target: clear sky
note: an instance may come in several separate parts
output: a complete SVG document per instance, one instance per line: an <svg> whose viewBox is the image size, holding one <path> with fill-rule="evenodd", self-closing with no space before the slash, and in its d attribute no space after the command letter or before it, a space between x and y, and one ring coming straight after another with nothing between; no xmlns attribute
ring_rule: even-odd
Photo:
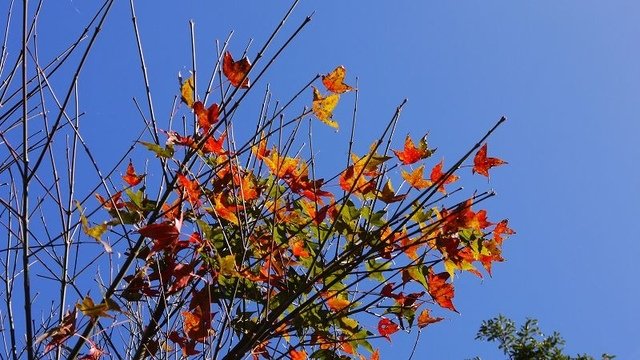
<svg viewBox="0 0 640 360"><path fill-rule="evenodd" d="M314 10L313 20L283 55L266 80L275 94L286 98L317 73L325 73L342 63L348 70L348 81L359 79L360 96L357 139L362 150L368 146L404 97L409 99L398 128L399 140L409 131L417 137L428 131L439 155L452 160L466 151L503 114L510 119L489 141L489 152L511 163L494 171L490 183L477 182L478 189L495 188L499 194L485 205L493 219L508 217L517 234L505 243L504 255L508 262L495 265L493 278L481 281L470 275L457 278L455 303L462 315L440 312L447 320L429 328L421 336L418 358L463 359L478 355L496 359L495 346L472 340L481 321L501 313L521 323L525 317L539 318L543 330L562 332L568 353L617 354L620 359L640 359L638 258L640 254L637 207L640 195L640 151L637 140L640 128L640 2L587 0L487 1L387 1L303 0L284 30L291 31ZM223 40L234 29L230 50L241 54L250 38L256 39L248 54L253 57L289 4L285 1L246 1L242 2L196 1L138 1L137 12L157 112L167 119L177 88L176 72L187 73L191 67L188 20L195 22L200 69L209 70L215 61L215 39ZM85 134L101 162L113 163L112 153L125 151L142 126L131 98L145 99L127 2L118 0L81 79ZM40 28L42 58L56 53L80 30L98 1L45 1ZM319 162L330 174L338 170L332 158L345 155L349 132L315 126ZM395 336L382 354L394 359L405 359L411 351L413 335ZM343 105L336 113L337 119L350 119L350 106Z"/></svg>

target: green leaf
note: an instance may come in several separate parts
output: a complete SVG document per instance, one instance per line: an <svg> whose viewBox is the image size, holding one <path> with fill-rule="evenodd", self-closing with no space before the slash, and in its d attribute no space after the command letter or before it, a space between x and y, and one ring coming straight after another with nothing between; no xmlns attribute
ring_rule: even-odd
<svg viewBox="0 0 640 360"><path fill-rule="evenodd" d="M365 270L370 273L369 277L380 282L385 282L386 280L383 275L383 271L389 269L391 265L391 262L377 262L373 260L367 260L365 264Z"/></svg>
<svg viewBox="0 0 640 360"><path fill-rule="evenodd" d="M169 158L173 157L174 153L174 149L173 145L168 145L165 147L163 147L157 144L153 143L140 141L139 143L143 145L149 150L155 153L157 157Z"/></svg>

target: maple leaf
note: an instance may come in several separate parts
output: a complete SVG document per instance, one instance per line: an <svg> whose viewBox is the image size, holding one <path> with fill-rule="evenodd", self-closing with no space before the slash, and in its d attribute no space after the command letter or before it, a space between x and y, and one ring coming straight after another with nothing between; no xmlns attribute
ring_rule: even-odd
<svg viewBox="0 0 640 360"><path fill-rule="evenodd" d="M490 276L492 275L492 262L500 262L504 261L501 255L501 251L499 243L495 240L486 241L482 243L482 248L478 257L483 266Z"/></svg>
<svg viewBox="0 0 640 360"><path fill-rule="evenodd" d="M443 320L445 318L440 317L436 317L436 318L431 317L430 312L428 309L424 309L420 314L418 317L418 327L421 329L431 324L436 323Z"/></svg>
<svg viewBox="0 0 640 360"><path fill-rule="evenodd" d="M76 205L80 215L81 224L83 232L95 240L102 245L107 253L111 253L112 249L110 245L106 242L101 239L103 234L108 230L108 226L106 222L92 227L89 224L88 220L83 213L82 207L79 201L76 201Z"/></svg>
<svg viewBox="0 0 640 360"><path fill-rule="evenodd" d="M219 119L219 105L216 103L212 104L207 110L204 105L201 101L197 101L193 104L192 108L197 117L198 125L202 128L205 133L207 133L212 125L216 123Z"/></svg>
<svg viewBox="0 0 640 360"><path fill-rule="evenodd" d="M258 144L252 147L252 151L256 156L259 160L261 160L268 156L269 156L270 150L267 149L267 140L264 135L264 131L261 135L260 142L259 140Z"/></svg>
<svg viewBox="0 0 640 360"><path fill-rule="evenodd" d="M134 167L131 161L129 161L129 163L127 167L126 174L122 176L123 180L130 186L135 186L139 184L143 179L146 175L140 175L136 174Z"/></svg>
<svg viewBox="0 0 640 360"><path fill-rule="evenodd" d="M195 100L194 97L194 88L195 88L193 76L191 76L181 84L181 99L187 106L192 107L193 104Z"/></svg>
<svg viewBox="0 0 640 360"><path fill-rule="evenodd" d="M392 180L388 180L381 191L378 191L377 197L379 199L387 204L400 201L404 199L406 196L406 194L400 195L395 195L395 191L392 186L391 181Z"/></svg>
<svg viewBox="0 0 640 360"><path fill-rule="evenodd" d="M223 148L225 140L227 135L226 131L221 134L219 138L217 139L210 135L206 140L204 145L202 149L203 153L213 153L217 155L222 155L226 154L226 150Z"/></svg>
<svg viewBox="0 0 640 360"><path fill-rule="evenodd" d="M291 360L306 360L307 358L307 353L303 350L305 349L300 350L290 349L288 354Z"/></svg>
<svg viewBox="0 0 640 360"><path fill-rule="evenodd" d="M101 357L104 352L104 351L95 346L95 344L91 343L90 349L88 353L77 359L80 360L97 360Z"/></svg>
<svg viewBox="0 0 640 360"><path fill-rule="evenodd" d="M444 164L444 160L440 160L442 161L435 165L431 172L430 177L432 183L437 183L444 175L442 171ZM460 178L453 173L448 175L448 177L442 182L438 188L438 191L445 194L447 193L445 189L444 185L452 183L458 180Z"/></svg>
<svg viewBox="0 0 640 360"><path fill-rule="evenodd" d="M493 233L493 239L497 242L495 243L500 244L502 243L504 239L502 235L510 235L515 234L515 231L508 227L508 219L504 219L499 222L498 222L494 228Z"/></svg>
<svg viewBox="0 0 640 360"><path fill-rule="evenodd" d="M474 165L472 169L472 173L477 173L484 176L489 177L488 170L493 167L508 163L498 158L487 157L487 144L485 143L477 152L474 158Z"/></svg>
<svg viewBox="0 0 640 360"><path fill-rule="evenodd" d="M49 352L50 350L59 346L65 341L69 338L75 333L76 325L76 311L74 308L72 311L68 311L64 316L60 324L52 329L47 331L43 335L39 336L35 343L37 343L47 338L51 337L51 339L45 348L45 352Z"/></svg>
<svg viewBox="0 0 640 360"><path fill-rule="evenodd" d="M89 316L93 321L100 317L103 317L114 318L106 312L111 309L107 303L95 304L92 298L88 294L82 301L81 303L76 304L76 308L78 308L85 316Z"/></svg>
<svg viewBox="0 0 640 360"><path fill-rule="evenodd" d="M418 190L427 188L427 187L431 186L432 182L423 178L424 166L423 164L410 173L402 169L401 175L404 180L412 187L418 189Z"/></svg>
<svg viewBox="0 0 640 360"><path fill-rule="evenodd" d="M346 69L342 66L338 66L331 73L322 76L322 83L326 86L327 90L333 93L339 94L350 91L354 88L344 83L344 79L346 74Z"/></svg>
<svg viewBox="0 0 640 360"><path fill-rule="evenodd" d="M329 291L321 294L321 296L325 298L326 304L331 310L335 312L339 312L349 307L352 303L347 299L343 298L336 294L336 291Z"/></svg>
<svg viewBox="0 0 640 360"><path fill-rule="evenodd" d="M371 358L368 360L380 360L380 358L379 349L377 349L371 354ZM363 355L359 354L359 360L366 360L366 359Z"/></svg>
<svg viewBox="0 0 640 360"><path fill-rule="evenodd" d="M182 194L183 198L185 198L194 206L200 206L200 201L199 199L201 195L200 185L196 179L190 181L184 174L179 174L177 175L180 193Z"/></svg>
<svg viewBox="0 0 640 360"><path fill-rule="evenodd" d="M154 245L151 251L153 253L174 246L178 239L180 232L180 227L181 223L178 219L173 222L165 222L157 224L150 224L138 230L138 233L153 240L154 240Z"/></svg>
<svg viewBox="0 0 640 360"><path fill-rule="evenodd" d="M391 335L396 332L400 329L400 327L392 321L388 319L383 317L384 318L381 318L377 326L379 334L391 341L390 335Z"/></svg>
<svg viewBox="0 0 640 360"><path fill-rule="evenodd" d="M168 339L180 346L182 350L183 356L187 357L191 355L195 355L201 352L195 349L196 344L197 344L195 340L191 340L186 338L179 335L177 331L173 331L169 333Z"/></svg>
<svg viewBox="0 0 640 360"><path fill-rule="evenodd" d="M243 207L236 205L230 204L228 198L228 194L224 192L220 192L213 196L214 211L217 216L230 222L236 225L239 225L239 220L235 212Z"/></svg>
<svg viewBox="0 0 640 360"><path fill-rule="evenodd" d="M452 302L454 295L454 286L446 281L450 278L450 274L446 272L434 274L432 269L429 269L427 276L428 292L436 303L438 303L441 307L449 309L455 312L459 312L455 308Z"/></svg>
<svg viewBox="0 0 640 360"><path fill-rule="evenodd" d="M99 194L94 194L94 195L104 209L108 211L115 209L120 209L125 207L126 205L121 199L122 192L118 191L112 196L108 199L106 199Z"/></svg>
<svg viewBox="0 0 640 360"><path fill-rule="evenodd" d="M340 97L338 94L333 94L325 96L322 96L320 92L313 86L313 93L312 110L315 116L320 120L327 125L336 129L339 127L337 122L333 118L333 111L337 105Z"/></svg>
<svg viewBox="0 0 640 360"><path fill-rule="evenodd" d="M292 239L289 243L291 250L293 255L300 258L306 258L310 256L309 252L308 252L304 246L304 242L302 240L298 239Z"/></svg>
<svg viewBox="0 0 640 360"><path fill-rule="evenodd" d="M406 135L405 141L403 150L393 150L399 160L405 165L409 165L414 163L422 159L430 157L435 151L435 149L429 149L425 136L420 140L417 148L409 135Z"/></svg>
<svg viewBox="0 0 640 360"><path fill-rule="evenodd" d="M236 62L229 51L227 51L224 56L223 63L223 71L224 75L228 78L232 86L236 87L245 88L249 88L250 82L247 76L251 68L251 64L249 60L246 56Z"/></svg>
<svg viewBox="0 0 640 360"><path fill-rule="evenodd" d="M209 332L209 328L210 320L205 318L199 308L192 312L186 311L182 312L183 318L184 316L183 327L186 335L189 339L194 340L200 342L204 342ZM205 315L209 316L208 314Z"/></svg>

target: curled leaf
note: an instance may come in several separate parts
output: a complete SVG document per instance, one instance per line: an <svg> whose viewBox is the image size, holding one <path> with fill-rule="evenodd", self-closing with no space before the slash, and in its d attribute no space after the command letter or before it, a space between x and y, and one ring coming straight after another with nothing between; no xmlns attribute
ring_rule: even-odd
<svg viewBox="0 0 640 360"><path fill-rule="evenodd" d="M234 61L233 57L229 51L227 51L224 56L223 63L223 71L224 75L228 78L231 84L235 87L245 88L249 88L250 82L247 76L251 68L251 64L248 58L244 57L238 61Z"/></svg>
<svg viewBox="0 0 640 360"><path fill-rule="evenodd" d="M181 99L187 106L192 107L193 103L194 103L195 99L194 91L195 87L193 76L191 76L181 84Z"/></svg>
<svg viewBox="0 0 640 360"><path fill-rule="evenodd" d="M337 105L340 97L338 94L333 94L326 96L322 96L318 90L313 86L313 96L312 109L315 116L320 120L329 126L337 129L339 127L337 122L333 118L333 111Z"/></svg>
<svg viewBox="0 0 640 360"><path fill-rule="evenodd" d="M431 324L436 323L443 320L445 318L439 317L431 317L430 312L428 309L424 309L420 314L418 317L418 327L421 329Z"/></svg>
<svg viewBox="0 0 640 360"><path fill-rule="evenodd" d="M322 76L322 82L329 91L336 94L340 94L349 91L353 89L352 87L344 83L344 79L346 74L346 69L342 66L337 66L331 73Z"/></svg>

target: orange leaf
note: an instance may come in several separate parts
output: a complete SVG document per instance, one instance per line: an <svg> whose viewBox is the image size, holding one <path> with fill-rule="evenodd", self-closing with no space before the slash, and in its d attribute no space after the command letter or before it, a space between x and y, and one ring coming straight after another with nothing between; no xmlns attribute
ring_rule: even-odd
<svg viewBox="0 0 640 360"><path fill-rule="evenodd" d="M108 211L115 209L120 209L126 206L126 205L121 199L122 192L120 191L116 193L110 198L108 199L103 198L101 195L96 193L95 196L103 208L107 210Z"/></svg>
<svg viewBox="0 0 640 360"><path fill-rule="evenodd" d="M268 156L270 152L267 148L267 141L263 133L258 144L252 147L252 151L256 156L259 160L261 160Z"/></svg>
<svg viewBox="0 0 640 360"><path fill-rule="evenodd" d="M330 291L325 293L321 294L326 300L326 304L331 310L335 312L339 312L349 307L351 304L349 300L337 296L335 291Z"/></svg>
<svg viewBox="0 0 640 360"><path fill-rule="evenodd" d="M192 107L196 115L198 120L198 124L204 131L206 133L208 132L210 127L218 121L219 113L219 108L218 104L214 103L206 110L202 102L196 101Z"/></svg>
<svg viewBox="0 0 640 360"><path fill-rule="evenodd" d="M432 169L430 177L431 181L434 183L438 182L444 175L442 172L442 170L444 163L442 159L436 166ZM438 188L438 191L446 194L446 191L444 185L452 183L458 180L459 178L458 176L452 173L444 180Z"/></svg>
<svg viewBox="0 0 640 360"><path fill-rule="evenodd" d="M244 57L238 61L234 61L230 52L228 51L224 54L223 65L223 71L224 75L228 78L231 84L235 87L245 88L249 88L250 82L248 78L246 77L249 72L251 68L251 64L248 58Z"/></svg>
<svg viewBox="0 0 640 360"><path fill-rule="evenodd" d="M200 201L199 199L201 195L200 185L196 179L190 181L184 174L177 174L179 188L181 195L185 198L194 206L200 205Z"/></svg>
<svg viewBox="0 0 640 360"><path fill-rule="evenodd" d="M422 159L430 157L435 151L435 149L429 149L425 138L423 137L420 141L417 148L409 135L405 138L404 148L402 151L398 150L393 150L393 151L401 162L405 165L412 164Z"/></svg>
<svg viewBox="0 0 640 360"><path fill-rule="evenodd" d="M508 163L498 158L487 157L487 144L485 143L479 150L476 154L474 158L474 165L472 171L473 173L477 173L484 176L489 177L488 170L493 167Z"/></svg>
<svg viewBox="0 0 640 360"><path fill-rule="evenodd" d="M344 83L344 79L346 74L346 69L342 66L338 66L331 73L322 76L322 81L328 91L339 94L350 91L354 88Z"/></svg>
<svg viewBox="0 0 640 360"><path fill-rule="evenodd" d="M427 276L428 291L434 301L440 305L441 307L449 309L453 311L458 312L455 308L452 302L454 295L454 288L452 284L445 282L450 278L450 274L446 272L434 274L432 269L429 269Z"/></svg>
<svg viewBox="0 0 640 360"><path fill-rule="evenodd" d="M135 171L134 167L131 161L130 160L127 168L126 173L126 174L122 176L123 180L130 186L135 186L139 184L145 176L146 175L137 175Z"/></svg>
<svg viewBox="0 0 640 360"><path fill-rule="evenodd" d="M203 147L203 153L213 153L217 155L223 155L227 153L223 146L227 135L226 131L224 131L217 140L212 135L207 138Z"/></svg>
<svg viewBox="0 0 640 360"><path fill-rule="evenodd" d="M186 335L189 339L201 342L204 342L208 334L210 319L206 319L198 308L193 312L184 311L182 314L184 318L183 326ZM205 316L210 316L205 311Z"/></svg>
<svg viewBox="0 0 640 360"><path fill-rule="evenodd" d="M419 190L424 189L432 185L431 181L427 180L423 178L424 165L422 165L414 170L414 171L410 173L402 169L401 175L403 179L408 182L410 186L415 188Z"/></svg>
<svg viewBox="0 0 640 360"><path fill-rule="evenodd" d="M298 351L294 349L290 349L289 351L289 355L291 360L306 360L307 358L307 354L304 350L300 350Z"/></svg>
<svg viewBox="0 0 640 360"><path fill-rule="evenodd" d="M228 221L234 224L238 225L239 221L235 211L240 210L240 206L230 204L228 200L228 194L221 192L213 196L213 201L214 205L215 213L219 217Z"/></svg>
<svg viewBox="0 0 640 360"><path fill-rule="evenodd" d="M379 333L390 341L390 335L398 331L400 328L399 326L390 320L386 318L381 318L377 326Z"/></svg>
<svg viewBox="0 0 640 360"><path fill-rule="evenodd" d="M495 243L500 244L502 243L504 239L501 235L510 235L515 234L515 231L509 228L508 225L508 219L504 219L497 223L493 231L493 239L497 242Z"/></svg>
<svg viewBox="0 0 640 360"><path fill-rule="evenodd" d="M292 239L289 243L292 252L294 256L301 258L306 258L310 256L309 252L308 252L304 246L304 242L302 240L298 239Z"/></svg>
<svg viewBox="0 0 640 360"><path fill-rule="evenodd" d="M336 129L339 127L337 122L333 118L333 111L337 105L340 97L338 94L333 94L326 96L322 96L318 90L313 86L313 94L312 111L316 117L327 125Z"/></svg>
<svg viewBox="0 0 640 360"><path fill-rule="evenodd" d="M431 317L430 313L428 309L424 309L420 314L418 318L418 326L419 328L423 328L431 324L436 323L443 320L445 318L440 317L436 317L436 318Z"/></svg>

